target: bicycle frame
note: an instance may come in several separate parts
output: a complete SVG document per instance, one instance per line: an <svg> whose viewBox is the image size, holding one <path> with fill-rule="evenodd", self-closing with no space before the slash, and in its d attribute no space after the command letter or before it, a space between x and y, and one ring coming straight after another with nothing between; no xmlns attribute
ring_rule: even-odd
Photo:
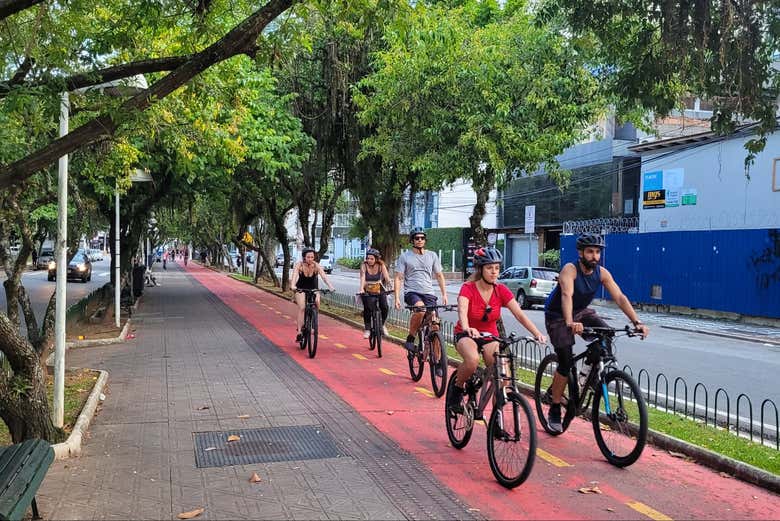
<svg viewBox="0 0 780 521"><path fill-rule="evenodd" d="M599 337L592 341L583 352L573 358L573 364L571 370L571 376L577 384L574 388L577 396L571 396L577 407L575 414L580 415L586 411L590 404L590 400L597 385L601 386L602 396L604 396L606 413L611 413L609 397L604 380L605 375L612 369L617 369L617 359L613 351L614 334L620 330L616 330L611 332L598 330L594 327L591 332ZM577 370L577 362L585 358L595 360L598 356L598 362L593 365L584 386L579 385Z"/></svg>
<svg viewBox="0 0 780 521"><path fill-rule="evenodd" d="M476 410L469 420L473 421L475 417L484 417L484 412L489 402L493 402L495 396L495 405L501 407L509 400L510 393L519 394L516 386L515 367L515 357L511 349L512 343L499 342L500 346L494 356L495 362L490 367L478 367L471 380L482 381L474 390L475 395L479 391ZM504 365L500 362L504 358L508 358L509 374L500 374L500 368ZM484 379L489 370L491 374L489 379ZM496 393L496 388L500 388L501 392ZM506 384L501 385L502 381Z"/></svg>

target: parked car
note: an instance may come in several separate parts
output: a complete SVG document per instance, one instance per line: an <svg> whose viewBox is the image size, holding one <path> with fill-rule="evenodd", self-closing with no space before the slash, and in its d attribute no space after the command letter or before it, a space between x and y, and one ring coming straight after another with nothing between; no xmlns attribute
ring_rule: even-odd
<svg viewBox="0 0 780 521"><path fill-rule="evenodd" d="M504 284L514 293L518 302L523 309L527 309L536 304L543 304L557 284L558 276L558 272L552 268L523 266L511 266L504 271L499 277L500 282Z"/></svg>
<svg viewBox="0 0 780 521"><path fill-rule="evenodd" d="M54 261L55 256L55 252L50 249L43 249L38 256L36 264L35 269L49 269L49 263Z"/></svg>
<svg viewBox="0 0 780 521"><path fill-rule="evenodd" d="M103 261L103 254L102 250L98 249L91 249L90 252L90 257L93 262L96 261Z"/></svg>
<svg viewBox="0 0 780 521"><path fill-rule="evenodd" d="M320 265L326 273L330 274L333 269L333 262L330 256L326 254L321 257L319 261Z"/></svg>
<svg viewBox="0 0 780 521"><path fill-rule="evenodd" d="M82 251L78 251L68 264L67 272L67 279L79 279L85 283L91 280L92 270L92 265L91 261L86 253ZM56 278L56 263L53 259L48 266L48 280L53 282Z"/></svg>

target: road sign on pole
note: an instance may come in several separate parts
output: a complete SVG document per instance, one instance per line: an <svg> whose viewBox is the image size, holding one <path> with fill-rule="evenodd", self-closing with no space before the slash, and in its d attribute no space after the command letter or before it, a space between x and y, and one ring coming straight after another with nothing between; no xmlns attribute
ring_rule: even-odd
<svg viewBox="0 0 780 521"><path fill-rule="evenodd" d="M525 222L524 233L529 234L534 233L535 225L535 205L530 205L525 207Z"/></svg>

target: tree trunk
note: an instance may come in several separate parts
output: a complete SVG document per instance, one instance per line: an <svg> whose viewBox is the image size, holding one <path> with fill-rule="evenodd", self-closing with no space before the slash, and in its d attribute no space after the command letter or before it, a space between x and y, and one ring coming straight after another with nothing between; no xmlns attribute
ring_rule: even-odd
<svg viewBox="0 0 780 521"><path fill-rule="evenodd" d="M475 190L477 199L471 215L469 219L472 232L475 242L479 246L483 246L487 245L487 237L482 222L486 212L486 205L489 198L490 192L495 186L495 174L493 170L490 166L486 166L484 172L480 175L475 176L473 183L473 189Z"/></svg>

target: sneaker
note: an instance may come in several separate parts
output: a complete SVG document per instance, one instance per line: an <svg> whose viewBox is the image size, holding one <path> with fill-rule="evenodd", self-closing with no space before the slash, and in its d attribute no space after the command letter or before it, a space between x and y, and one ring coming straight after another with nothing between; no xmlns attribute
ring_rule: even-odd
<svg viewBox="0 0 780 521"><path fill-rule="evenodd" d="M389 336L389 333L386 327L384 326L382 327L383 335L385 336Z"/></svg>
<svg viewBox="0 0 780 521"><path fill-rule="evenodd" d="M368 339L370 336L370 330L364 330L363 337L364 339Z"/></svg>
<svg viewBox="0 0 780 521"><path fill-rule="evenodd" d="M559 433L563 432L563 429L561 417L561 408L560 404L554 404L550 406L548 414L548 426L551 431Z"/></svg>
<svg viewBox="0 0 780 521"><path fill-rule="evenodd" d="M296 338L296 342L300 343L301 342L303 338L302 333L298 332Z"/></svg>

